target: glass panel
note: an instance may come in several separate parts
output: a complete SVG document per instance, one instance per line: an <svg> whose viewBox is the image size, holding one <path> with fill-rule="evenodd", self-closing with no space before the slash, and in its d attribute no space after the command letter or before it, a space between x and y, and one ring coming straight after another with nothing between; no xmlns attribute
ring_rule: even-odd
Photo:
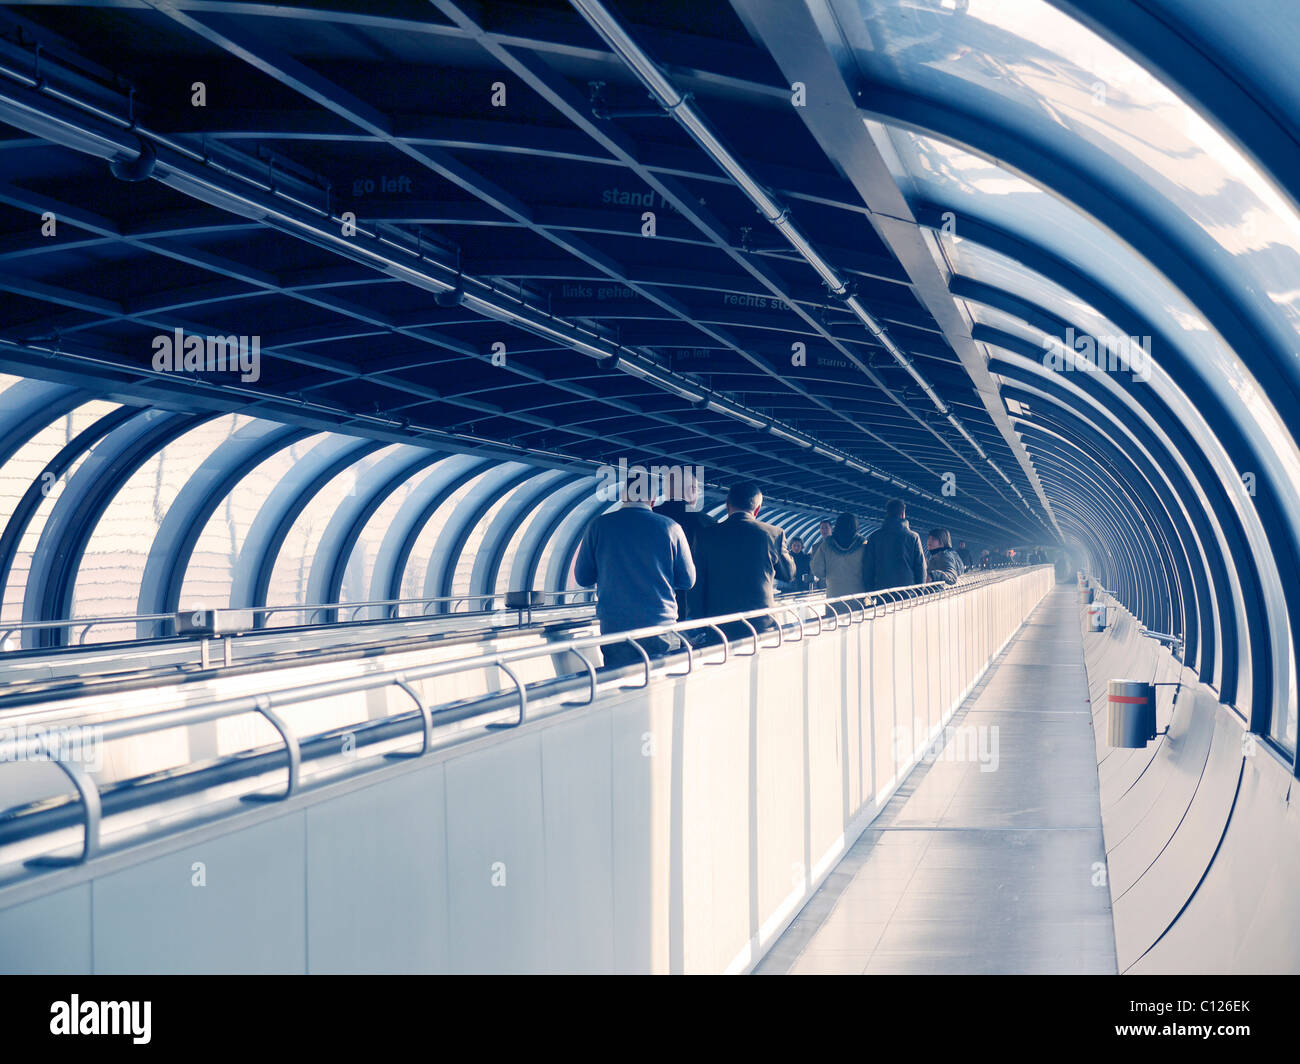
<svg viewBox="0 0 1300 1064"><path fill-rule="evenodd" d="M419 598L426 595L425 587L431 558L449 518L463 500L481 481L488 473L480 473L458 488L435 512L419 533L402 576L402 598ZM463 602L458 608L462 611L466 608Z"/></svg>
<svg viewBox="0 0 1300 1064"><path fill-rule="evenodd" d="M546 504L553 499L554 494L544 498L539 504L534 506L512 535L503 556L494 589L499 594L503 594L515 585L513 569L517 558L519 549L524 539L545 511ZM574 490L572 486L565 484L557 489L556 494L566 494ZM554 517L554 513L546 515L548 519Z"/></svg>
<svg viewBox="0 0 1300 1064"><path fill-rule="evenodd" d="M483 544L486 533L492 522L505 507L517 505L518 498L529 491L530 482L526 481L521 485L512 489L494 503L472 529L458 558L452 584L452 595L468 595L472 590L470 585L473 568L477 553ZM475 599L455 608L477 611L485 608L486 604L482 599ZM497 607L503 603L494 603Z"/></svg>
<svg viewBox="0 0 1300 1064"><path fill-rule="evenodd" d="M1300 322L1300 214L1263 174L1179 97L1119 50L1043 0L974 0L948 8L884 0L831 0L841 25L846 27L859 67L868 78L896 85L908 93L939 100L960 100L964 110L998 125L1011 124L1030 142L1043 143L1063 159L1103 157L1134 203L1189 240L1208 259L1217 260L1218 278L1255 306L1281 351L1291 352Z"/></svg>
<svg viewBox="0 0 1300 1064"><path fill-rule="evenodd" d="M190 430L155 454L133 473L109 503L89 540L76 579L72 617L133 615L137 610L140 588L147 558L169 507L200 465L241 428L255 420L244 415L225 415ZM92 642L136 637L134 624L96 626L85 641Z"/></svg>
<svg viewBox="0 0 1300 1064"><path fill-rule="evenodd" d="M409 478L380 505L368 521L351 553L340 594L340 602L372 601L385 597L374 585L374 566L385 535L399 510L413 492L443 465L439 462ZM361 615L383 616L382 612L371 613L362 609ZM345 617L352 615L344 612Z"/></svg>
<svg viewBox="0 0 1300 1064"><path fill-rule="evenodd" d="M306 604L311 571L321 539L332 518L346 499L355 495L364 483L370 470L406 445L394 444L366 456L331 479L306 506L295 521L280 549L268 587L267 605ZM303 623L303 615L286 612L271 615L268 627L288 626Z"/></svg>
<svg viewBox="0 0 1300 1064"><path fill-rule="evenodd" d="M1043 246L1126 299L1213 382L1223 381L1231 391L1219 390L1228 406L1238 408L1237 420L1279 482L1293 488L1300 483L1300 453L1285 422L1241 360L1222 341L1201 315L1134 250L1109 234L1077 210L998 166L953 146L894 127L868 123L905 194L953 212L933 238L941 269L1001 288L1058 315L1082 333L1096 337L1121 336L1120 330L1072 292L962 235L962 211L978 216L1033 245ZM1210 429L1161 370L1162 353L1152 338L1153 385L1194 430L1217 463L1229 494L1239 498L1248 533L1265 575L1273 649L1284 663L1293 656L1287 637L1287 614L1268 544L1240 487L1239 474L1221 452ZM961 301L973 318L1028 340L1036 331L1000 312L968 300ZM1287 720L1294 716L1295 674L1281 673L1289 692ZM1300 513L1300 500L1293 489L1281 500L1293 515ZM1289 727L1280 714L1274 732ZM1035 342L1046 352L1046 338L1039 333Z"/></svg>
<svg viewBox="0 0 1300 1064"><path fill-rule="evenodd" d="M40 476L43 469L66 444L101 417L117 409L116 404L92 400L45 427L20 447L0 469L0 530L6 527L23 495ZM20 542L5 586L0 619L7 623L21 621L23 598L35 548L54 504L60 496L69 478L84 460L83 456L63 476L50 482L48 491L35 511ZM0 383L14 383L18 378L0 378Z"/></svg>
<svg viewBox="0 0 1300 1064"><path fill-rule="evenodd" d="M319 443L334 436L320 434L306 438L263 460L238 482L209 518L196 544L183 581L180 599L181 608L189 610L229 606L236 563L250 529L261 508L283 477Z"/></svg>

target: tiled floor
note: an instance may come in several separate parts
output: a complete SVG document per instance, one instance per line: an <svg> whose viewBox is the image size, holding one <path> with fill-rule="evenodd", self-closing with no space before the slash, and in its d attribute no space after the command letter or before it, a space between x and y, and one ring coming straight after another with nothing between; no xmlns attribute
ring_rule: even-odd
<svg viewBox="0 0 1300 1064"><path fill-rule="evenodd" d="M1061 586L1048 597L1006 649L951 723L963 731L964 757L953 740L939 757L918 767L757 968L759 974L1115 973L1116 965L1109 893L1099 869L1104 857L1094 747L1074 588Z"/></svg>

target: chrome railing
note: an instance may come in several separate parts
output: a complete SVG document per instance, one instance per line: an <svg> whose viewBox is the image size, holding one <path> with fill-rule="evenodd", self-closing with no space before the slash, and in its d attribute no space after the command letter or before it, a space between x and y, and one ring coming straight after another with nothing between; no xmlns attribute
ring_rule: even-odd
<svg viewBox="0 0 1300 1064"><path fill-rule="evenodd" d="M435 616L429 607L449 603L446 613L455 613L459 606L474 602L485 603L506 599L506 592L378 600L355 603L348 602L245 607L217 607L209 611L218 614L251 614L260 619L259 631L271 616L284 613L301 614L305 625L318 624L317 617L322 614L346 612L347 618L334 623L355 623L359 611L377 608L385 610L387 619L400 619L402 607L423 606L423 612L412 616ZM167 637L158 630L169 623L175 636L178 617L199 610L209 612L207 608L199 607L170 613L137 614L12 623L0 626L0 651L21 649L10 645L10 637L33 631L66 630L70 637L76 632L75 640L69 639L69 645L83 646L91 628L112 624L153 624L154 638ZM594 593L587 589L572 589L564 591L535 592L544 599L562 599L571 595L578 602L594 600Z"/></svg>
<svg viewBox="0 0 1300 1064"><path fill-rule="evenodd" d="M827 599L811 596L759 609L608 634L582 636L481 656L298 686L268 693L222 699L94 724L98 744L249 714L259 715L275 729L284 745L278 755L259 755L256 749L233 754L196 772L187 793L200 791L214 784L224 767L240 766L234 778L255 777L277 766L287 766L286 783L279 795L246 795L285 800L300 790L304 744L312 744L311 758L338 752L321 744L327 733L299 738L276 711L315 700L393 687L404 693L415 706L412 711L363 722L385 741L418 730L422 740L418 751L399 751L391 756L422 756L434 748L434 728L439 724L499 714L509 706L480 706L498 696L484 696L471 705L436 711L412 685L420 682L478 669L500 671L514 689L518 720L487 724L489 728L516 728L528 719L529 688L514 667L530 659L572 653L583 663L587 700L566 705L589 705L597 698L598 680L590 650L624 642L638 651L642 664L607 670L607 679L623 680L633 669L644 673L640 687L649 686L655 663L639 639L676 636L682 644L659 659L664 670L684 662L686 667L666 674L680 677L695 671L697 654L705 665L723 665L734 656L753 656L763 649L812 638L927 602L957 595L1035 571L1038 567L1019 567L1012 571L972 574L954 585L925 584ZM28 864L79 863L99 853L103 802L99 787L79 761L53 756L47 740L39 736L0 738L0 762L36 758L54 761L73 783L82 807L83 846L80 855L70 858L42 858ZM125 788L123 807L140 808L143 790L151 785L168 785L168 798L176 797L175 768L167 779ZM26 816L33 823L60 817L46 800ZM714 632L719 641L698 648L684 635L698 630ZM581 672L533 682L535 687L575 680ZM742 625L749 631L737 639L726 631L732 625ZM722 652L711 661L702 654L717 648ZM23 829L22 838L46 833ZM7 811L12 828L15 810Z"/></svg>

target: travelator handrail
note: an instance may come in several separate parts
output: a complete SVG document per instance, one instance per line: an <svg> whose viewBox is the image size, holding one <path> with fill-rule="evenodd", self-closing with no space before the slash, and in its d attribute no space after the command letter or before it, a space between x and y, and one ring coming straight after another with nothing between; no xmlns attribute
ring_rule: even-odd
<svg viewBox="0 0 1300 1064"><path fill-rule="evenodd" d="M513 685L519 718L512 723L489 723L488 728L514 728L526 723L529 689L512 666L539 657L574 653L585 667L588 695L578 706L590 705L597 696L596 668L584 651L624 642L638 650L643 663L609 670L608 679L624 679L633 669L645 671L640 687L649 686L653 666L651 656L637 640L710 629L721 639L722 657L704 665L721 665L731 660L733 640L723 627L742 623L749 631L733 642L752 646L742 657L786 643L785 628L776 616L793 616L799 642L809 637L809 627L816 621L813 637L934 600L1025 574L1040 565L964 576L955 584L933 583L851 594L831 599L812 596L759 609L608 634L575 637L510 651L297 686L273 692L229 698L90 725L61 724L57 732L85 726L93 728L98 744L248 714L261 715L279 734L284 746L274 753L260 754L255 747L203 766L184 793L193 793L222 782L262 775L287 763L286 786L280 794L247 794L244 799L285 800L298 793L305 745L312 744L309 760L338 753L332 745L322 746L338 728L301 739L275 710L319 699L396 687L412 700L415 710L350 725L342 730L353 736L358 746L400 737L419 727L422 737L420 750L395 752L389 756L421 757L433 750L436 725L496 714L506 709L495 695L480 696L467 705L434 711L412 684L476 669L498 668ZM31 867L82 863L99 852L103 801L98 785L76 760L49 756L48 739L36 737L0 738L0 761L36 759L53 761L71 780L81 800L84 836L81 855L69 858L40 857L27 862ZM0 845L7 836L30 837L44 833L37 822L42 818L54 828L68 826L68 818L42 800L21 832L0 830ZM122 809L140 809L143 788L128 780L111 785L123 789ZM686 669L667 675L682 676L693 673L697 648L682 638ZM580 677L577 673L533 684L553 685ZM664 659L664 667L676 663L676 654ZM777 642L762 643L762 638L774 633ZM169 787L166 799L176 797L176 787ZM373 736L363 743L363 727ZM234 768L216 781L223 768Z"/></svg>
<svg viewBox="0 0 1300 1064"><path fill-rule="evenodd" d="M28 631L67 629L80 629L75 645L84 647L86 634L94 627L107 624L154 623L156 632L159 625L165 622L175 624L179 616L199 611L220 614L252 613L264 622L277 612L301 613L307 616L306 624L313 625L316 613L349 611L348 621L333 623L354 623L359 610L384 606L390 619L398 619L398 612L402 606L415 605L425 606L450 603L447 613L454 613L456 607L462 603L491 601L506 598L506 592L490 593L377 600L356 603L344 602L317 604L287 604L271 606L198 608L165 613L119 615L39 621L15 622L0 626L0 652L5 651L5 645L10 636ZM532 594L544 599L594 595L590 589L569 589L562 591L537 591ZM435 616L426 609L420 616Z"/></svg>
<svg viewBox="0 0 1300 1064"><path fill-rule="evenodd" d="M57 620L13 622L0 628L0 653L6 649L6 644L10 636L28 631L34 631L58 629L72 629L85 626L79 636L77 645L83 645L86 632L97 625L154 622L156 627L158 623L166 621L175 623L177 613L138 614Z"/></svg>

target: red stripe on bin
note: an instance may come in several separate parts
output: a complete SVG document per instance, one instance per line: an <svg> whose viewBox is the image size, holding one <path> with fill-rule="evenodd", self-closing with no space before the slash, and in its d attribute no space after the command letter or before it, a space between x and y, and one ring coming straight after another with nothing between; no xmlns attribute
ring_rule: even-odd
<svg viewBox="0 0 1300 1064"><path fill-rule="evenodd" d="M1145 697L1127 696L1113 695L1109 695L1109 701L1130 704L1144 704L1149 700Z"/></svg>

